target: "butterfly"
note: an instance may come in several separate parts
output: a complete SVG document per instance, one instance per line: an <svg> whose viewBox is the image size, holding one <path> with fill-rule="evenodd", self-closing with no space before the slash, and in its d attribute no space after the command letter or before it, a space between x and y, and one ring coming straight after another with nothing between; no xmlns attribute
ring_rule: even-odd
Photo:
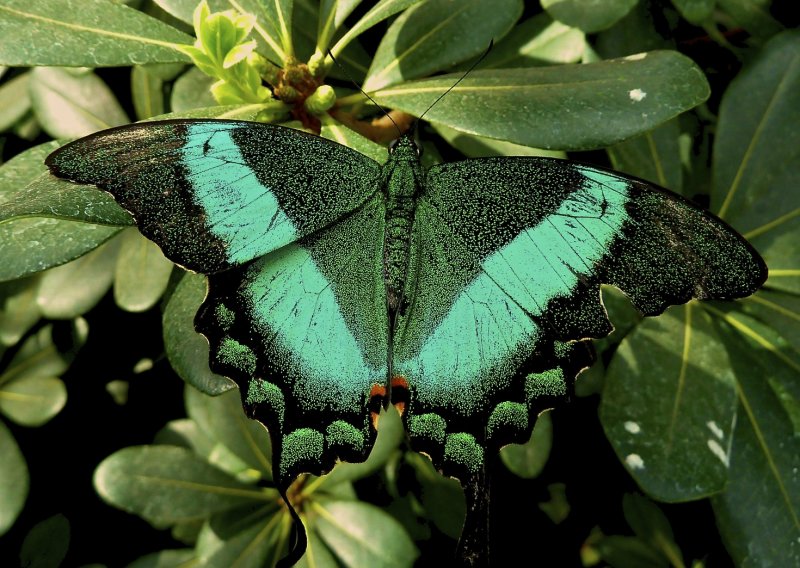
<svg viewBox="0 0 800 568"><path fill-rule="evenodd" d="M195 319L196 329L210 340L210 368L237 381L246 410L270 429L276 482L283 494L298 473L329 471L337 460L364 461L375 440L381 406L393 404L402 416L413 448L426 453L440 470L463 481L470 511L464 531L465 556L480 554L486 496L481 487L486 459L506 444L528 440L537 413L567 396L578 373L593 362L589 339L604 337L612 330L600 298L600 284L618 286L645 316L692 299L734 299L752 294L766 279L766 265L753 248L723 221L669 191L609 170L565 160L529 157L471 159L422 168L417 145L408 134L397 140L383 166L348 147L299 131L270 124L216 120L171 120L119 127L94 134L59 148L46 159L53 175L107 190L134 217L141 232L182 268L208 275L208 294Z"/></svg>

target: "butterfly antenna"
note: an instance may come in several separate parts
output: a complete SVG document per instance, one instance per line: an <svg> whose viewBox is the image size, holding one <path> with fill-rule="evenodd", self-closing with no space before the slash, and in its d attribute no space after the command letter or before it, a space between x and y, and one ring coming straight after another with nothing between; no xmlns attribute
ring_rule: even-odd
<svg viewBox="0 0 800 568"><path fill-rule="evenodd" d="M481 63L493 48L493 39L492 39L487 49L466 71L459 79L435 100L418 118L417 121L418 123L441 99L455 88L458 84L464 80L471 71Z"/></svg>
<svg viewBox="0 0 800 568"><path fill-rule="evenodd" d="M389 112L380 105L366 92L360 86L352 77L343 65L338 63L330 50L327 53L343 73L360 92L379 109L383 112L386 117L392 122L398 132L399 136L404 135L397 123L394 121Z"/></svg>

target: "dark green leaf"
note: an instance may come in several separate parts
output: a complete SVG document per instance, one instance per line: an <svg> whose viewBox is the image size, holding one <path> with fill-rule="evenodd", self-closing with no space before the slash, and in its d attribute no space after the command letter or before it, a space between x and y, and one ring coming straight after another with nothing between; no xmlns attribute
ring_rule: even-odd
<svg viewBox="0 0 800 568"><path fill-rule="evenodd" d="M271 447L269 436L266 429L260 422L248 418L244 413L239 389L235 388L216 396L209 396L188 385L185 391L185 404L188 415L198 426L204 434L222 445L239 458L245 467L258 472L254 477L272 480Z"/></svg>
<svg viewBox="0 0 800 568"><path fill-rule="evenodd" d="M696 25L700 25L706 22L711 16L718 0L672 0L673 5L677 8L681 15L688 21Z"/></svg>
<svg viewBox="0 0 800 568"><path fill-rule="evenodd" d="M397 449L405 434L400 417L393 408L380 413L379 420L379 429L375 444L367 460L360 463L339 462L329 474L322 477L318 487L323 487L325 491L330 491L334 485L356 480L367 476L384 466Z"/></svg>
<svg viewBox="0 0 800 568"><path fill-rule="evenodd" d="M340 501L326 501L325 503L315 502L312 510L316 517L313 526L324 541L347 568L360 568L366 566L374 568L394 568L411 567L418 555L418 551L399 523L385 512L367 503Z"/></svg>
<svg viewBox="0 0 800 568"><path fill-rule="evenodd" d="M39 278L33 277L0 283L0 344L8 346L15 345L34 324L40 319L41 315L36 299Z"/></svg>
<svg viewBox="0 0 800 568"><path fill-rule="evenodd" d="M170 362L175 370L182 379L202 392L211 395L216 395L236 387L234 382L212 372L209 368L209 348L208 341L194 330L194 317L206 294L207 288L205 276L186 272L177 285L165 309L163 319L163 329L165 349Z"/></svg>
<svg viewBox="0 0 800 568"><path fill-rule="evenodd" d="M363 154L381 163L385 162L388 156L388 152L386 148L368 139L337 121L328 115L323 115L322 118L321 136L350 147L357 150Z"/></svg>
<svg viewBox="0 0 800 568"><path fill-rule="evenodd" d="M191 37L155 19L121 4L104 0L4 0L0 6L0 63L12 66L113 66L161 62L188 61L188 57L175 49L174 45L192 43Z"/></svg>
<svg viewBox="0 0 800 568"><path fill-rule="evenodd" d="M114 272L114 295L116 303L125 310L136 312L144 311L155 305L166 290L174 264L164 257L158 246L141 236L137 229L129 228L120 235L121 244Z"/></svg>
<svg viewBox="0 0 800 568"><path fill-rule="evenodd" d="M429 0L407 10L394 21L380 43L363 86L364 91L374 91L405 80L425 76L485 52L492 39L502 38L520 17L523 7L521 0L497 0L491 3L479 0L463 0L456 4L446 0Z"/></svg>
<svg viewBox="0 0 800 568"><path fill-rule="evenodd" d="M0 167L0 207L15 196L18 191L42 174L48 172L44 164L44 160L50 153L61 145L58 141L51 141L31 148L17 155Z"/></svg>
<svg viewBox="0 0 800 568"><path fill-rule="evenodd" d="M622 341L609 366L600 411L602 425L617 454L644 491L661 501L683 501L706 496L722 490L727 479L732 429L735 420L736 400L735 381L725 349L721 345L710 316L695 301L682 306L668 309L662 317L646 319Z"/></svg>
<svg viewBox="0 0 800 568"><path fill-rule="evenodd" d="M490 51L480 64L480 69L525 67L552 64L579 63L587 46L584 32L553 20L547 13L541 13L519 24Z"/></svg>
<svg viewBox="0 0 800 568"><path fill-rule="evenodd" d="M194 450L195 454L204 458L208 461L216 445L216 441L208 436L208 434L200 429L196 422L188 418L169 421L157 434L154 439L155 444L178 446Z"/></svg>
<svg viewBox="0 0 800 568"><path fill-rule="evenodd" d="M112 92L101 79L91 72L77 73L58 68L38 67L31 72L30 90L33 109L43 129L54 138L72 138L84 136L96 131L128 123L129 119Z"/></svg>
<svg viewBox="0 0 800 568"><path fill-rule="evenodd" d="M175 549L173 550L165 550L144 556L127 565L127 568L189 568L192 564L196 557L194 549Z"/></svg>
<svg viewBox="0 0 800 568"><path fill-rule="evenodd" d="M199 535L196 550L202 565L211 568L225 568L233 566L244 568L260 568L273 566L284 552L285 544L288 538L287 524L280 522L281 518L288 520L288 515L275 504L255 508L235 510L216 516L204 525Z"/></svg>
<svg viewBox="0 0 800 568"><path fill-rule="evenodd" d="M164 95L163 88L163 80L150 72L146 66L136 66L132 67L131 80L131 86L133 103L137 119L141 120L165 113Z"/></svg>
<svg viewBox="0 0 800 568"><path fill-rule="evenodd" d="M68 358L58 351L52 340L52 326L46 326L35 335L27 339L9 363L8 367L0 377L0 412L15 422L27 426L39 426L47 422L61 410L66 402L67 394L64 384L58 377L68 368Z"/></svg>
<svg viewBox="0 0 800 568"><path fill-rule="evenodd" d="M468 157L507 156L544 156L566 158L566 153L561 151L546 150L524 146L501 140L497 140L471 134L467 134L441 124L435 124L433 129L451 145Z"/></svg>
<svg viewBox="0 0 800 568"><path fill-rule="evenodd" d="M199 108L212 107L218 104L211 94L210 89L211 85L215 82L215 79L203 73L196 67L191 67L175 81L172 91L171 100L171 109L173 113L178 113L189 110Z"/></svg>
<svg viewBox="0 0 800 568"><path fill-rule="evenodd" d="M800 473L797 458L800 454L800 438L794 434L792 424L781 408L780 402L753 356L757 348L740 329L732 330L726 326L720 326L720 334L728 347L738 382L739 414L735 429L728 486L724 493L713 498L712 502L722 537L735 563L740 566L794 566L800 564Z"/></svg>
<svg viewBox="0 0 800 568"><path fill-rule="evenodd" d="M679 142L680 131L677 120L672 120L644 134L607 148L614 169L639 177L681 194L683 187L683 169L681 161Z"/></svg>
<svg viewBox="0 0 800 568"><path fill-rule="evenodd" d="M324 0L320 3L317 36L317 49L322 53L326 53L337 30L343 25L344 21L361 2L361 0Z"/></svg>
<svg viewBox="0 0 800 568"><path fill-rule="evenodd" d="M264 14L275 30L283 51L288 56L294 56L294 47L292 39L293 0L258 0ZM306 29L310 29L309 25Z"/></svg>
<svg viewBox="0 0 800 568"><path fill-rule="evenodd" d="M689 59L673 51L659 51L617 60L588 64L519 69L474 71L449 93L447 103L435 105L426 116L431 122L440 123L465 132L541 148L578 150L603 147L647 131L705 100L709 93L708 84L701 70ZM425 111L436 98L455 83L462 75L447 75L406 83L375 92L374 98L381 104L418 115Z"/></svg>
<svg viewBox="0 0 800 568"><path fill-rule="evenodd" d="M600 2L593 0L541 0L542 7L555 19L569 26L579 28L587 33L591 33L606 29L610 27L625 16L636 4L638 0L607 0Z"/></svg>
<svg viewBox="0 0 800 568"><path fill-rule="evenodd" d="M454 538L459 538L463 525L466 513L466 505L463 491L459 482L453 478L445 477L435 470L430 460L420 454L415 453L408 456L416 472L416 476L421 488L421 501L427 515L440 531Z"/></svg>
<svg viewBox="0 0 800 568"><path fill-rule="evenodd" d="M666 517L658 507L651 501L637 494L626 494L623 498L623 509L626 520L636 534L653 548L660 551L670 562L670 566L683 566L682 552L675 542L672 529Z"/></svg>
<svg viewBox="0 0 800 568"><path fill-rule="evenodd" d="M340 38L330 50L335 58L339 55L351 41L368 29L413 5L421 1L419 0L379 0L357 23Z"/></svg>
<svg viewBox="0 0 800 568"><path fill-rule="evenodd" d="M614 568L667 568L670 564L658 552L636 537L620 536L615 535L604 537L596 546L602 557L606 561Z"/></svg>
<svg viewBox="0 0 800 568"><path fill-rule="evenodd" d="M23 541L20 553L21 565L27 568L58 568L66 556L70 541L70 524L67 518L61 514L57 514L35 525L28 533Z"/></svg>
<svg viewBox="0 0 800 568"><path fill-rule="evenodd" d="M500 452L500 457L508 469L520 477L531 479L539 475L547 462L552 444L552 422L549 412L543 412L537 419L529 441L524 444L511 444L503 448Z"/></svg>
<svg viewBox="0 0 800 568"><path fill-rule="evenodd" d="M734 79L722 99L713 160L712 210L744 234L761 253L770 269L769 286L786 291L800 292L800 248L797 244L800 233L800 192L786 190L800 186L800 106L800 32L795 31L778 35L765 46L757 58Z"/></svg>
<svg viewBox="0 0 800 568"><path fill-rule="evenodd" d="M795 351L800 352L800 297L796 295L768 290L761 290L756 294L744 299L736 304L745 312L754 316L764 323L779 331L781 336L793 347Z"/></svg>
<svg viewBox="0 0 800 568"><path fill-rule="evenodd" d="M276 122L285 118L288 114L288 108L278 100L273 99L264 103L241 105L225 105L199 108L166 114L155 117L149 120L161 120L181 118L191 118L202 119L206 118L236 120L244 120L270 122Z"/></svg>
<svg viewBox="0 0 800 568"><path fill-rule="evenodd" d="M17 76L0 86L0 131L4 131L10 128L26 114L31 108L29 93L28 94L30 74L28 71Z"/></svg>
<svg viewBox="0 0 800 568"><path fill-rule="evenodd" d="M571 508L566 495L566 485L563 483L554 483L547 486L550 498L548 501L540 502L538 506L555 524L559 524L565 520L568 516Z"/></svg>
<svg viewBox="0 0 800 568"><path fill-rule="evenodd" d="M204 517L248 503L252 505L275 500L278 495L273 491L263 490L238 482L234 478L203 461L187 449L167 446L140 446L126 448L111 455L100 464L94 473L94 484L97 491L105 501L126 511L137 514L156 525L164 525Z"/></svg>
<svg viewBox="0 0 800 568"><path fill-rule="evenodd" d="M770 8L771 0L717 0L718 7L728 13L734 20L739 25L755 36L769 37L782 30L782 26L770 15Z"/></svg>
<svg viewBox="0 0 800 568"><path fill-rule="evenodd" d="M300 560L295 568L340 568L340 564L336 561L335 557L331 551L319 537L315 531L308 532L308 549L306 553Z"/></svg>
<svg viewBox="0 0 800 568"><path fill-rule="evenodd" d="M29 477L26 462L17 444L8 428L0 421L0 468L0 535L5 534L13 524L25 504L29 488Z"/></svg>
<svg viewBox="0 0 800 568"><path fill-rule="evenodd" d="M96 305L111 287L121 243L120 238L111 240L85 255L66 264L50 269L42 275L37 298L38 305L43 315L53 319L70 319L83 314Z"/></svg>

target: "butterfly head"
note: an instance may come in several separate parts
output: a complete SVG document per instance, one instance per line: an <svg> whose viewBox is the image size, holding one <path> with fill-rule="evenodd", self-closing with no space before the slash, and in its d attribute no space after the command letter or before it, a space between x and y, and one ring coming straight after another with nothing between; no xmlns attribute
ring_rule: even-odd
<svg viewBox="0 0 800 568"><path fill-rule="evenodd" d="M421 155L421 148L414 140L412 133L407 133L391 142L389 146L389 152L394 161L418 161Z"/></svg>

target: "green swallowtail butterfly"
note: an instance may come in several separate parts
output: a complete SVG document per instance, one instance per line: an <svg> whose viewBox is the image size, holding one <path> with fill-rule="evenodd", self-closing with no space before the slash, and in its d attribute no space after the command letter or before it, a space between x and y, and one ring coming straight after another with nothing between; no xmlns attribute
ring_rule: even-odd
<svg viewBox="0 0 800 568"><path fill-rule="evenodd" d="M51 154L46 163L55 176L104 188L134 216L140 230L180 266L209 276L209 292L194 321L211 345L210 368L238 381L246 410L270 428L276 481L282 493L300 472L322 473L332 468L336 459L363 461L373 445L380 406L392 402L401 412L413 447L428 454L437 467L463 481L470 511L485 508L481 482L485 458L505 444L528 440L536 414L567 394L576 375L592 361L588 340L605 336L612 330L600 299L600 284L612 284L625 292L640 311L650 316L693 298L733 299L752 294L766 279L766 265L750 245L722 221L668 191L617 173L565 160L521 157L473 159L422 168L411 136L400 137L383 166L348 147L292 129L260 123L208 120L171 120L113 128L70 143ZM464 538L478 549L483 525L468 515ZM291 556L302 554L304 540Z"/></svg>

